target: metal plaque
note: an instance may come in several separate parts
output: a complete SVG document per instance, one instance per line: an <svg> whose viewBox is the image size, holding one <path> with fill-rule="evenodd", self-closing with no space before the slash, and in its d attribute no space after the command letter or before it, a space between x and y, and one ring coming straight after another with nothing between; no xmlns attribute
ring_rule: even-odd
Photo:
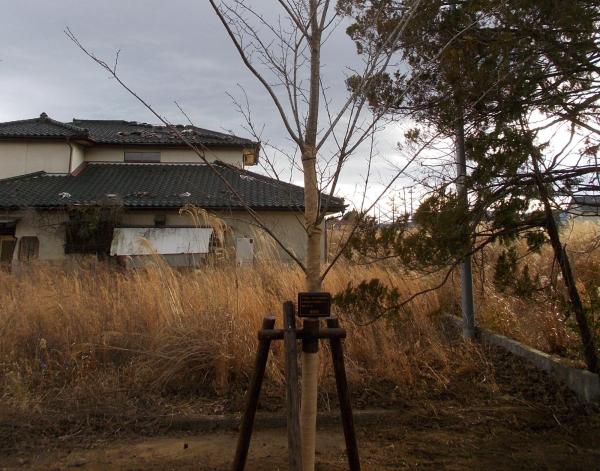
<svg viewBox="0 0 600 471"><path fill-rule="evenodd" d="M327 292L305 292L301 293L298 293L298 317L330 317L331 309L331 294Z"/></svg>

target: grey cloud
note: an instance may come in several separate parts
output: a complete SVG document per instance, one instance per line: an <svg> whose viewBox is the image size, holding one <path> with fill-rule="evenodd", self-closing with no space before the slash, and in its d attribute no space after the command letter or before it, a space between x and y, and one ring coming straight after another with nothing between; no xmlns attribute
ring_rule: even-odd
<svg viewBox="0 0 600 471"><path fill-rule="evenodd" d="M265 123L265 135L279 145L290 145L285 132L268 98L245 69L222 27L205 0L143 0L88 2L77 0L44 1L40 0L3 1L3 13L0 22L0 121L31 118L44 111L58 120L69 120L74 117L105 119L109 118L156 122L155 118L103 71L72 44L62 31L68 26L88 48L107 61L112 61L116 51L120 49L119 70L121 77L161 113L173 122L186 122L172 101L177 100L197 125L218 130L226 129L244 135L242 118L237 114L227 92L239 95L238 83L247 90L257 120ZM323 60L325 76L335 102L340 103L346 93L344 85L345 64L357 64L352 44L345 35L343 23L326 44ZM357 156L344 172L346 182L342 189L343 196L352 196L354 186L362 181L364 170L364 156ZM390 152L394 145L387 132L381 147L383 152ZM269 10L272 1L260 0L252 3ZM384 165L381 171L387 175Z"/></svg>

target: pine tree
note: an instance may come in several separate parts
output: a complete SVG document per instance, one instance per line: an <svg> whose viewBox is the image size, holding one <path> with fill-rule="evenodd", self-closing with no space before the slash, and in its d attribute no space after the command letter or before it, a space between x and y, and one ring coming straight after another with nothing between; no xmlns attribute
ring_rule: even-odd
<svg viewBox="0 0 600 471"><path fill-rule="evenodd" d="M455 1L425 0L340 0L338 7L355 19L348 32L355 41L359 52L393 28L398 18L417 5L411 23L394 44L385 45L398 51L406 66L393 74L383 74L372 82L367 94L372 108L389 110L396 117L409 118L450 138L460 139L464 131L464 148L471 172L461 181L463 194L450 190L451 179L442 182L421 205L418 234L413 231L410 235L398 224L386 231L396 231L397 237L387 234L385 239L394 242L382 250L383 238L373 238L367 224L356 233L358 241L353 247L365 246L365 237L379 244L375 252L397 253L402 259L434 266L449 265L499 239L511 240L523 235L533 250L549 240L559 263L579 329L588 369L598 372L597 354L566 252L561 242L551 204L558 191L572 191L581 180L599 171L597 165L570 166L547 155L547 146L532 123L532 116L540 116L552 125L567 124L574 134L577 129L589 132L586 153L596 158L600 136L600 82L598 29L600 24L600 6L597 1L510 0L503 2L489 0Z"/></svg>

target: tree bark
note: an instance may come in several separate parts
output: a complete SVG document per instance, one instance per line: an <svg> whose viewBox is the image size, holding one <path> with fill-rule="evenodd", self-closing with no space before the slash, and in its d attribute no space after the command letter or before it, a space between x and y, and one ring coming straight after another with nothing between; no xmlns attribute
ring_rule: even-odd
<svg viewBox="0 0 600 471"><path fill-rule="evenodd" d="M548 191L542 179L538 162L534 155L532 161L534 169L534 176L538 190L540 199L543 205L546 222L546 228L556 260L558 261L568 294L572 310L575 315L583 348L583 352L588 370L595 373L599 373L597 352L594 341L577 287L567 252L561 242L558 228L553 215Z"/></svg>
<svg viewBox="0 0 600 471"><path fill-rule="evenodd" d="M321 236L320 213L320 196L317 177L317 135L319 120L319 99L321 91L321 30L318 17L318 0L310 0L309 4L310 12L310 83L308 107L308 113L306 119L306 129L302 149L302 168L304 172L304 222L306 229L306 291L321 291ZM315 461L315 437L317 422L317 399L319 360L317 351L308 351L303 344L302 353L302 394L300 406L300 428L302 447L302 466L305 471L314 471Z"/></svg>
<svg viewBox="0 0 600 471"><path fill-rule="evenodd" d="M305 278L307 291L320 291L321 287L321 280L320 276L321 266L321 246L322 230L319 221L319 194L316 171L316 154L313 149L306 149L302 157L303 168L304 172L305 199L305 215L304 213L307 242L306 247L306 258L305 263L306 269Z"/></svg>
<svg viewBox="0 0 600 471"><path fill-rule="evenodd" d="M320 97L320 76L321 28L319 24L317 0L310 0L310 81L308 110L302 155L302 161L304 177L305 197L305 225L307 233L306 266L306 287L308 291L319 291L321 287L320 273L321 265L321 228L319 222L319 213L320 201L316 169L317 147L317 139Z"/></svg>
<svg viewBox="0 0 600 471"><path fill-rule="evenodd" d="M310 0L309 4L310 26L310 78L309 99L304 140L301 150L305 192L305 225L307 237L306 258L305 262L306 268L305 278L307 291L321 291L321 240L320 211L320 196L316 168L320 88L320 58L322 29L319 23L318 12L318 0ZM316 414L317 403L319 358L317 351L309 351L303 346L302 360L301 409L300 425L301 431L302 462L304 471L314 471L315 455Z"/></svg>

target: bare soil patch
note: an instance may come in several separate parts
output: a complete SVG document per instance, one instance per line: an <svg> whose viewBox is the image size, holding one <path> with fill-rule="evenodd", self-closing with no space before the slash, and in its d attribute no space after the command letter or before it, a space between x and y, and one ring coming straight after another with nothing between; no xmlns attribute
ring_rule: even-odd
<svg viewBox="0 0 600 471"><path fill-rule="evenodd" d="M444 390L412 392L414 395L386 392L354 391L355 403L389 408L389 414L374 422L358 422L359 443L364 470L409 469L558 469L564 470L600 469L600 414L597 407L581 407L570 392L530 366L496 348L481 351L492 365L488 373L493 379L470 372L457 378ZM133 426L130 418L123 422L123 428L119 430L117 417L103 423L99 421L74 429L64 421L64 429L43 427L41 432L30 422L27 427L17 427L13 421L2 421L1 429L0 469L162 470L166 469L229 470L237 438L235 430L191 431L182 432L159 421L140 418ZM285 428L260 428L254 436L247 470L287 470L287 456ZM340 426L327 425L319 431L318 470L346 470L343 437Z"/></svg>

